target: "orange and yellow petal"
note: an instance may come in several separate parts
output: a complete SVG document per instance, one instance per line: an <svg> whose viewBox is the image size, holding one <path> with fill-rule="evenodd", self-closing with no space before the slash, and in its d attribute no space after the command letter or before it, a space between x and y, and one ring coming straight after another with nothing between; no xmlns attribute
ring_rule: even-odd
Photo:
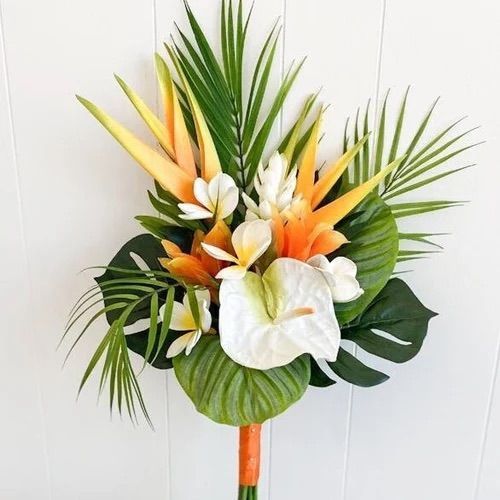
<svg viewBox="0 0 500 500"><path fill-rule="evenodd" d="M171 259L167 262L163 259L162 265L164 265L168 271L177 277L183 279L188 283L202 285L208 287L213 284L213 279L210 275L204 268L199 260L192 256L188 255L184 255Z"/></svg>
<svg viewBox="0 0 500 500"><path fill-rule="evenodd" d="M347 238L340 232L328 229L323 231L316 237L311 246L310 252L310 256L318 255L319 254L324 255L328 255L333 252L339 248L344 244L348 243Z"/></svg>
<svg viewBox="0 0 500 500"><path fill-rule="evenodd" d="M368 134L345 153L332 165L328 169L319 179L314 186L312 198L311 202L312 208L316 208L340 178L349 165L352 160L358 153L368 139L369 135Z"/></svg>
<svg viewBox="0 0 500 500"><path fill-rule="evenodd" d="M183 254L183 253L180 247L176 244L169 240L165 240L167 239L161 241L163 247L165 251L170 258L174 258Z"/></svg>
<svg viewBox="0 0 500 500"><path fill-rule="evenodd" d="M221 249L229 253L233 252L231 241L231 233L227 225L222 221L218 221L210 231L204 236L203 241L205 243ZM215 259L206 253L200 245L199 251L198 255L204 267L212 276L216 276L220 270L227 266L227 263Z"/></svg>
<svg viewBox="0 0 500 500"><path fill-rule="evenodd" d="M316 210L311 216L314 224L324 223L333 226L336 224L352 211L380 182L384 178L400 164L403 158L400 158L390 164L376 175L366 182L355 188L328 204Z"/></svg>
<svg viewBox="0 0 500 500"><path fill-rule="evenodd" d="M166 126L173 149L174 157L179 166L188 173L194 177L197 175L194 157L190 138L174 85L167 65L161 56L156 53L156 63L158 78L165 108L165 120Z"/></svg>
<svg viewBox="0 0 500 500"><path fill-rule="evenodd" d="M139 139L126 128L88 100L78 96L79 100L89 111L111 134L147 172L155 178L165 189L184 202L196 202L193 191L193 186L194 178L183 170L176 164L171 159L163 157L152 148Z"/></svg>
<svg viewBox="0 0 500 500"><path fill-rule="evenodd" d="M311 201L313 195L313 191L316 169L317 154L319 141L319 137L323 112L322 109L314 125L303 155L298 171L296 188L295 192L297 195L301 194L306 201Z"/></svg>

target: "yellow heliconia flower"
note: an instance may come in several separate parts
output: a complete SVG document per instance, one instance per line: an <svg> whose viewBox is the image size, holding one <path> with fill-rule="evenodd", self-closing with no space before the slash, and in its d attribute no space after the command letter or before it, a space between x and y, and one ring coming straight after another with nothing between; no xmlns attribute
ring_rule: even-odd
<svg viewBox="0 0 500 500"><path fill-rule="evenodd" d="M163 123L136 93L120 78L116 77L119 84L146 124L152 132L166 154L162 155L138 138L129 130L94 104L83 97L76 97L146 171L160 183L163 187L183 203L197 203L193 190L193 185L198 176L191 141L173 81L165 61L156 54L156 66L165 108L165 123ZM223 171L207 123L180 67L178 71L183 82L195 124L200 156L200 177L208 182Z"/></svg>

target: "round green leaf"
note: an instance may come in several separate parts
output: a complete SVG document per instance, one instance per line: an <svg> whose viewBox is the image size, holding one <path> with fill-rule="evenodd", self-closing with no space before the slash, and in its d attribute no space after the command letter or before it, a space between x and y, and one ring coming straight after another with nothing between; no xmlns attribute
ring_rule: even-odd
<svg viewBox="0 0 500 500"><path fill-rule="evenodd" d="M334 256L342 255L352 260L357 264L358 270L357 278L365 293L356 300L348 303L335 305L335 311L340 324L343 325L351 321L364 311L389 280L393 272L397 258L399 246L399 239L397 225L390 209L376 194L370 194L356 210L357 211L344 219L335 229L343 233L350 242L337 251Z"/></svg>
<svg viewBox="0 0 500 500"><path fill-rule="evenodd" d="M247 368L232 361L223 351L217 336L203 336L189 356L181 354L175 358L173 363L176 375L182 387L194 404L197 410L215 422L235 426L243 426L255 423L261 423L281 413L302 397L308 385L310 377L310 365L308 356L301 356L288 365L264 371Z"/></svg>

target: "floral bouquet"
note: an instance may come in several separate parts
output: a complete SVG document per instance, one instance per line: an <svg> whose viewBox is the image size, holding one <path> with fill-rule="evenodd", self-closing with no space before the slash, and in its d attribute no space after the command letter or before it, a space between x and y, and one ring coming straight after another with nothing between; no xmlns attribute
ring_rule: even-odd
<svg viewBox="0 0 500 500"><path fill-rule="evenodd" d="M163 105L161 118L118 76L117 81L159 144L157 148L149 146L87 99L77 98L155 180L155 193L148 193L157 215L136 217L148 233L137 236L125 244L72 310L65 336L89 314L69 352L100 316L105 316L109 324L84 374L79 390L100 366L100 392L108 386L111 410L126 411L135 422L140 410L151 425L130 354L131 350L144 358L143 366L174 370L178 381L199 412L216 422L240 428L239 499L256 500L259 471L261 424L281 413L301 398L308 386L329 387L339 379L367 388L388 380L386 375L362 363L342 341L349 341L368 353L400 364L413 358L421 348L433 312L423 306L395 270L397 264L425 256L438 248L430 233L408 233L397 228L405 218L454 206L460 203L446 200L398 202L397 198L462 169L435 170L471 146L453 147L466 133L450 136L458 121L427 141L423 139L434 105L404 148L400 146L405 119L407 92L388 138L387 97L379 109L376 133L370 138L371 113L368 107L345 132L341 157L321 165L318 154L324 108L317 104L318 95L309 97L279 144L272 146L270 136L302 64L292 65L271 99L269 78L276 52L279 31L275 26L263 44L250 77L245 76L245 45L251 13L222 1L220 57L212 47L187 3L186 10L192 33L178 32L178 41L165 46L174 74L160 54L155 59Z"/></svg>

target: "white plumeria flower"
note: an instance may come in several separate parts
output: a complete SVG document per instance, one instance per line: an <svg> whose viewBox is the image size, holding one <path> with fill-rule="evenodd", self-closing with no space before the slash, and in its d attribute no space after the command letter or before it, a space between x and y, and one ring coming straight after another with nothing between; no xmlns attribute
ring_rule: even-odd
<svg viewBox="0 0 500 500"><path fill-rule="evenodd" d="M257 171L254 182L254 186L256 191L259 196L259 205L255 202L247 195L244 192L242 196L247 209L246 220L252 220L261 219L268 220L272 218L275 212L281 213L289 208L293 200L293 196L296 186L296 180L297 170L295 167L287 176L288 168L288 163L286 157L276 152L271 158L266 169L260 164Z"/></svg>
<svg viewBox="0 0 500 500"><path fill-rule="evenodd" d="M249 271L242 280L223 280L219 291L220 304L219 329L221 344L227 355L236 362L247 367L264 370L286 365L302 354L309 353L316 359L325 359L331 362L336 360L340 344L340 328L336 319L330 290L320 272L303 262L288 258L281 258L274 261L261 276Z"/></svg>
<svg viewBox="0 0 500 500"><path fill-rule="evenodd" d="M336 257L330 263L324 255L317 255L310 258L307 262L310 265L321 271L330 288L334 302L339 303L345 303L355 300L361 296L364 292L356 278L357 271L357 267L355 263L349 259L344 257Z"/></svg>
<svg viewBox="0 0 500 500"><path fill-rule="evenodd" d="M224 219L233 213L237 206L239 197L239 191L232 177L224 173L219 173L207 183L203 178L198 178L194 181L193 188L194 195L200 205L189 203L179 203L179 208L183 213L179 217L185 220L194 220L212 218L219 220Z"/></svg>
<svg viewBox="0 0 500 500"><path fill-rule="evenodd" d="M170 329L176 331L186 331L188 332L177 339L171 344L167 352L167 358L171 358L176 356L185 350L187 356L189 355L203 333L207 333L210 329L212 321L211 313L209 312L210 300L210 294L208 290L196 290L195 295L199 313L199 322L197 323L190 304L188 294L185 295L182 303L178 302L174 302L171 316ZM164 305L160 311L160 317L163 317Z"/></svg>
<svg viewBox="0 0 500 500"><path fill-rule="evenodd" d="M231 239L236 256L234 256L219 248L208 244L202 243L201 244L207 254L216 259L233 263L235 265L222 269L216 276L217 279L239 279L243 278L250 267L257 259L263 255L272 242L272 232L268 221L256 220L243 223L236 228Z"/></svg>

